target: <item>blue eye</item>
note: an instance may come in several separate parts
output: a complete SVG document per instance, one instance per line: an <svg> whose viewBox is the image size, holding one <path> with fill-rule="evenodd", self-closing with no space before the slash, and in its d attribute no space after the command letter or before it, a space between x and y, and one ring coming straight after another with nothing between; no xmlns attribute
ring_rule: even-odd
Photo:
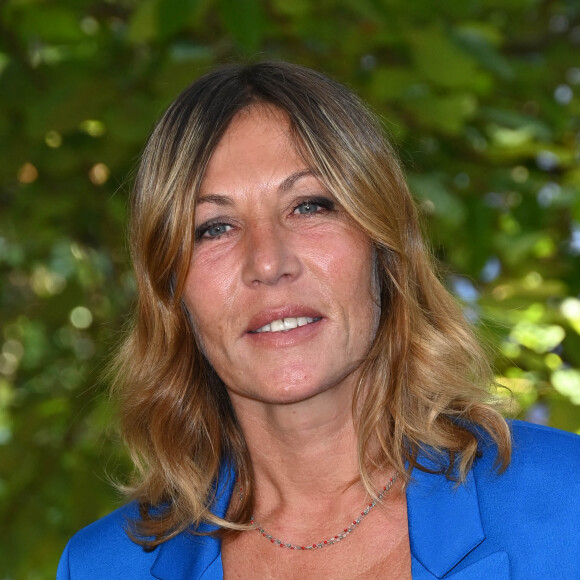
<svg viewBox="0 0 580 580"><path fill-rule="evenodd" d="M205 233L206 237L218 237L222 235L228 231L232 227L227 224L216 224L211 226L207 229Z"/></svg>
<svg viewBox="0 0 580 580"><path fill-rule="evenodd" d="M214 239L218 238L229 231L232 226L228 224L222 223L216 223L212 224L205 224L196 229L195 239L199 239L203 238Z"/></svg>
<svg viewBox="0 0 580 580"><path fill-rule="evenodd" d="M319 210L320 206L317 204L309 202L307 202L299 205L296 209L297 212L301 214L310 214L315 213Z"/></svg>
<svg viewBox="0 0 580 580"><path fill-rule="evenodd" d="M325 199L315 199L311 200L308 200L299 204L295 209L294 212L303 215L309 215L317 213L323 210L330 211L334 209L334 204L331 200Z"/></svg>

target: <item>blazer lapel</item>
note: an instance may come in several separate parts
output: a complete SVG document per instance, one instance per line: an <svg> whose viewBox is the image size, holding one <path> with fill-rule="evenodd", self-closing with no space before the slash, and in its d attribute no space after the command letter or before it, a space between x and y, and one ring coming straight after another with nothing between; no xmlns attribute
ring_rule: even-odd
<svg viewBox="0 0 580 580"><path fill-rule="evenodd" d="M160 580L192 580L201 578L208 569L215 568L215 563L217 559L221 570L221 562L218 558L220 554L220 540L212 536L196 536L187 532L182 532L174 538L164 543L158 548L159 552L151 571L152 576ZM221 579L222 575L208 575L207 579Z"/></svg>
<svg viewBox="0 0 580 580"><path fill-rule="evenodd" d="M456 580L484 578L509 579L509 562L506 553L485 554L484 550L481 557L477 559L475 549L485 540L473 470L469 472L466 481L458 487L442 475L428 473L415 469L413 473L413 479L407 489L407 503L410 544L413 561L413 579L446 578ZM463 567L457 565L472 553L469 566ZM423 465L435 468L424 460Z"/></svg>
<svg viewBox="0 0 580 580"><path fill-rule="evenodd" d="M182 532L172 539L165 542L158 547L158 554L151 571L152 577L162 580L220 580L224 577L221 561L221 541L219 537L204 535L196 535L186 532ZM227 463L220 470L215 501L213 511L218 517L225 517L235 483L235 473ZM216 528L203 523L199 528L199 532L208 532Z"/></svg>

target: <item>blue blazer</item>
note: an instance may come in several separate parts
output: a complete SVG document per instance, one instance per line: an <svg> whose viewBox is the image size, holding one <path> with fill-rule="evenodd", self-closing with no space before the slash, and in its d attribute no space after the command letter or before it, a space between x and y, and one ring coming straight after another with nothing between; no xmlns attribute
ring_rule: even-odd
<svg viewBox="0 0 580 580"><path fill-rule="evenodd" d="M580 580L580 437L552 429L514 421L512 425L514 446L511 466L500 476L493 471L494 448L482 447L483 455L477 459L464 484L457 488L443 476L415 470L413 482L407 488L408 519L413 578L419 580L446 578L450 580L523 580L553 578ZM131 503L83 529L70 540L62 556L57 573L57 580L215 580L222 578L220 539L209 536L197 536L184 532L148 552L130 540L125 532L126 520L139 517L136 505ZM224 516L232 492L233 480L231 476L215 504L215 513Z"/></svg>

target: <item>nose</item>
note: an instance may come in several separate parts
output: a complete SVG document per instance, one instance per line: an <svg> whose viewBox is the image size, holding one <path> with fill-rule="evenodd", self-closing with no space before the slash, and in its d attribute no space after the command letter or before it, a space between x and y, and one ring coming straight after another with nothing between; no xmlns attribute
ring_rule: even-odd
<svg viewBox="0 0 580 580"><path fill-rule="evenodd" d="M299 275L301 268L300 259L290 239L290 234L279 224L267 224L261 223L250 228L246 233L246 241L244 252L242 274L244 283L253 286L257 284L274 285L284 281L288 281Z"/></svg>

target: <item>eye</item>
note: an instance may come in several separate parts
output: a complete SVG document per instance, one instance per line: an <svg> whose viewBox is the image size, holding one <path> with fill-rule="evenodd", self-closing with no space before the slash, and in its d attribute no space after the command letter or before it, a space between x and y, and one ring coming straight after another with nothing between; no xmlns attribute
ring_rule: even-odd
<svg viewBox="0 0 580 580"><path fill-rule="evenodd" d="M195 238L198 240L203 238L208 239L216 239L230 231L232 227L230 224L222 223L212 223L208 224L204 224L196 228Z"/></svg>
<svg viewBox="0 0 580 580"><path fill-rule="evenodd" d="M331 200L323 198L318 199L307 200L297 205L293 213L304 215L308 215L317 213L324 210L329 211L334 210L334 204Z"/></svg>

